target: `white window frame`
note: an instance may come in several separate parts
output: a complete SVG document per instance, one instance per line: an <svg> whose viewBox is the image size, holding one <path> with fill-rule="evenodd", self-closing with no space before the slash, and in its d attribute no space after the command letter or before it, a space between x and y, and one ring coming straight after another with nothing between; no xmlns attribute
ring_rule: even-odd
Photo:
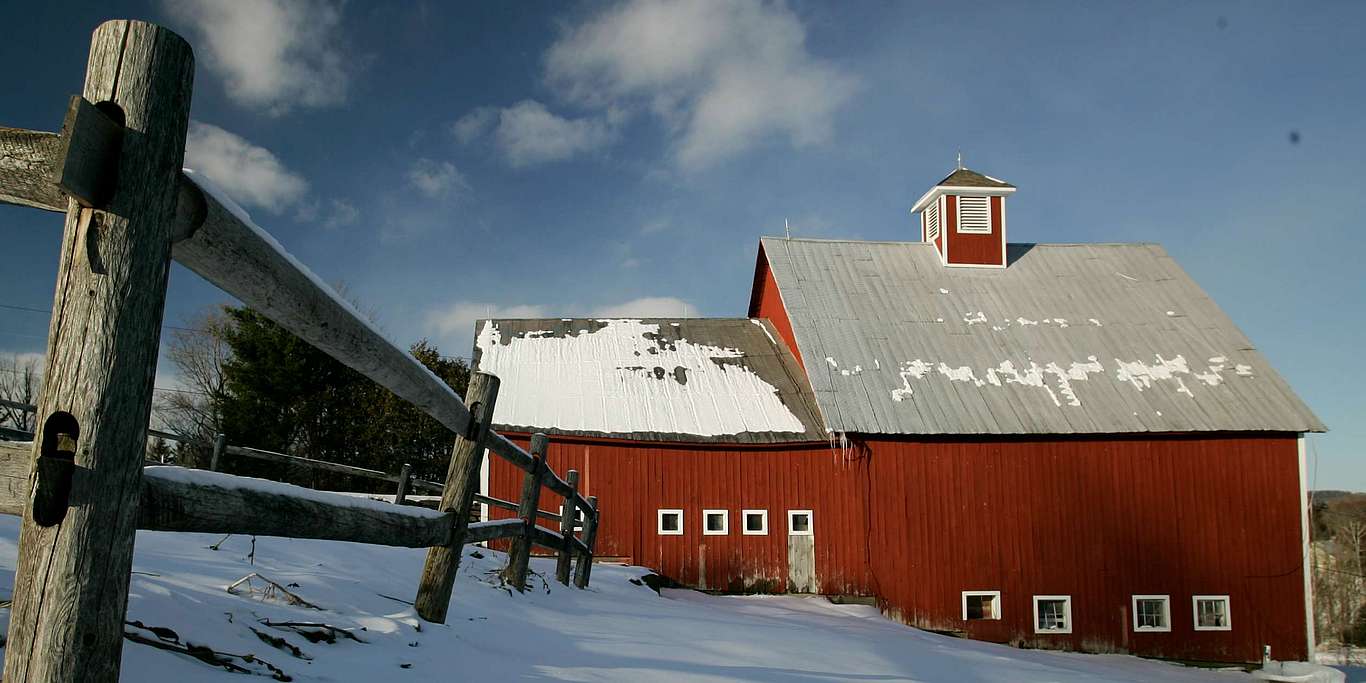
<svg viewBox="0 0 1366 683"><path fill-rule="evenodd" d="M1064 634L1072 634L1073 627L1072 599L1070 595L1033 595L1033 632L1041 635ZM1039 612L1040 602L1046 600L1060 600L1064 602L1064 616L1066 624L1065 628L1057 629L1040 629L1039 622Z"/></svg>
<svg viewBox="0 0 1366 683"><path fill-rule="evenodd" d="M575 513L575 517L573 527L573 532L578 532L583 530L584 514L584 510L581 508L576 508ZM563 517L563 503L558 508L557 515L561 520Z"/></svg>
<svg viewBox="0 0 1366 683"><path fill-rule="evenodd" d="M685 518L683 509L659 509L657 512L657 531L658 535L667 536L679 536L683 535ZM665 530L663 523L665 516L671 514L678 514L678 524L676 530Z"/></svg>
<svg viewBox="0 0 1366 683"><path fill-rule="evenodd" d="M806 509L787 510L788 528L788 536L814 536L814 516L811 510ZM807 530L803 531L795 531L793 523L796 515L800 515L805 514L808 520Z"/></svg>
<svg viewBox="0 0 1366 683"><path fill-rule="evenodd" d="M742 535L768 535L769 531L768 526L768 509L744 509L741 516L742 524ZM762 529L755 531L750 530L748 526L748 519L750 515L759 515L762 521Z"/></svg>
<svg viewBox="0 0 1366 683"><path fill-rule="evenodd" d="M1194 630L1199 631L1229 631L1232 629L1231 622L1231 601L1229 595L1192 595L1192 617ZM1199 622L1199 602L1202 600L1222 600L1225 606L1224 613L1226 622L1224 626L1201 626Z"/></svg>
<svg viewBox="0 0 1366 683"><path fill-rule="evenodd" d="M1138 632L1170 632L1172 623L1170 595L1148 594L1150 595L1132 595L1131 604L1133 631ZM1139 615L1138 604L1140 600L1162 600L1163 610L1164 627L1141 626L1139 622Z"/></svg>
<svg viewBox="0 0 1366 683"><path fill-rule="evenodd" d="M956 197L955 208L956 219L955 224L955 232L962 234L972 234L989 235L993 233L991 217L991 196L960 195ZM970 229L964 229L963 212L964 199L976 201L981 200L985 201L986 217L985 229L978 228Z"/></svg>
<svg viewBox="0 0 1366 683"><path fill-rule="evenodd" d="M717 536L729 535L729 517L728 510L724 509L704 509L702 516L702 535ZM708 528L709 516L720 514L723 528L719 531L713 531Z"/></svg>
<svg viewBox="0 0 1366 683"><path fill-rule="evenodd" d="M1001 593L998 589L994 591L986 590L961 591L961 616L963 621L977 621L1000 620L1002 611L1001 606ZM994 616L975 619L969 619L968 614L968 599L975 596L989 596L993 598L993 612Z"/></svg>

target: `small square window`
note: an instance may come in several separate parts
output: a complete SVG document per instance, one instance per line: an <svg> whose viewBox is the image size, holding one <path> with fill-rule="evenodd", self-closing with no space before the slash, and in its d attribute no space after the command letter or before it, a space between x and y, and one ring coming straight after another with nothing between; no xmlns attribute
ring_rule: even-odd
<svg viewBox="0 0 1366 683"><path fill-rule="evenodd" d="M583 530L584 511L581 509L575 509L575 517L573 531L575 532L579 532ZM557 512L561 519L563 518L563 505L560 505Z"/></svg>
<svg viewBox="0 0 1366 683"><path fill-rule="evenodd" d="M788 510L788 535L801 536L813 535L813 516L811 510Z"/></svg>
<svg viewBox="0 0 1366 683"><path fill-rule="evenodd" d="M1198 631L1225 630L1231 630L1230 600L1228 595L1195 595L1193 599L1194 629Z"/></svg>
<svg viewBox="0 0 1366 683"><path fill-rule="evenodd" d="M1170 608L1170 600L1168 595L1134 595L1132 599L1133 619L1134 630L1140 632L1167 632L1171 631Z"/></svg>
<svg viewBox="0 0 1366 683"><path fill-rule="evenodd" d="M660 509L658 512L658 535L683 535L683 510L679 509Z"/></svg>
<svg viewBox="0 0 1366 683"><path fill-rule="evenodd" d="M744 535L768 535L768 510L762 510L748 509L742 511L744 523L743 532Z"/></svg>
<svg viewBox="0 0 1366 683"><path fill-rule="evenodd" d="M1035 633L1042 634L1070 634L1072 630L1071 600L1070 596L1060 595L1037 595L1033 597L1034 611Z"/></svg>
<svg viewBox="0 0 1366 683"><path fill-rule="evenodd" d="M1001 619L1000 604L1000 591L962 591L962 598L963 620L997 620Z"/></svg>
<svg viewBox="0 0 1366 683"><path fill-rule="evenodd" d="M704 524L703 535L728 535L728 510L703 510L703 518Z"/></svg>

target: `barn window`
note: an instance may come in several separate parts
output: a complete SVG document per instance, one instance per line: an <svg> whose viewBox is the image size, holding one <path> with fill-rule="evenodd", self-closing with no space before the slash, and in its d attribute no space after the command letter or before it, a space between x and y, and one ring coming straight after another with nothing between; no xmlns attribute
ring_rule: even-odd
<svg viewBox="0 0 1366 683"><path fill-rule="evenodd" d="M963 620L997 620L1001 619L1000 606L1000 591L962 591L962 602Z"/></svg>
<svg viewBox="0 0 1366 683"><path fill-rule="evenodd" d="M1064 595L1037 595L1033 597L1035 632L1041 634L1067 634L1072 632L1071 597Z"/></svg>
<svg viewBox="0 0 1366 683"><path fill-rule="evenodd" d="M660 509L658 512L658 531L659 535L683 535L683 510L679 509Z"/></svg>
<svg viewBox="0 0 1366 683"><path fill-rule="evenodd" d="M990 199L986 197L958 197L957 204L958 219L957 224L957 232L975 234L991 234L990 209Z"/></svg>
<svg viewBox="0 0 1366 683"><path fill-rule="evenodd" d="M728 535L728 510L704 510L704 526L703 531L704 535Z"/></svg>
<svg viewBox="0 0 1366 683"><path fill-rule="evenodd" d="M788 529L789 535L802 536L813 535L812 511L808 510L788 510Z"/></svg>
<svg viewBox="0 0 1366 683"><path fill-rule="evenodd" d="M1170 620L1170 601L1168 595L1136 595L1132 596L1133 604L1134 631L1153 632L1167 632L1171 631Z"/></svg>
<svg viewBox="0 0 1366 683"><path fill-rule="evenodd" d="M1231 622L1229 604L1229 595L1198 595L1193 597L1194 627L1196 631L1225 630L1231 630Z"/></svg>
<svg viewBox="0 0 1366 683"><path fill-rule="evenodd" d="M926 241L932 243L939 237L940 227L938 201L935 201L928 207L923 212L926 228Z"/></svg>
<svg viewBox="0 0 1366 683"><path fill-rule="evenodd" d="M575 517L573 531L578 532L583 530L584 510L575 508ZM560 505L558 509L558 515L562 520L563 516L563 505Z"/></svg>
<svg viewBox="0 0 1366 683"><path fill-rule="evenodd" d="M744 523L743 534L748 535L768 535L768 510L747 509L742 511Z"/></svg>

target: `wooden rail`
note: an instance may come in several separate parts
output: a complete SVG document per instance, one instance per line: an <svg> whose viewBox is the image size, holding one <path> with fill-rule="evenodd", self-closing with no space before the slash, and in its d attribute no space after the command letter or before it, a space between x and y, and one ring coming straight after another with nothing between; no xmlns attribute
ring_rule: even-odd
<svg viewBox="0 0 1366 683"><path fill-rule="evenodd" d="M82 95L71 98L60 134L0 128L0 201L66 213L49 339L47 376L36 409L37 435L28 447L3 447L10 460L0 464L0 510L24 516L3 675L5 681L117 681L135 529L271 534L429 548L415 604L423 619L444 622L464 543L503 537L559 551L557 578L568 584L567 557L577 554L581 565L592 561L592 533L575 538L575 521L582 510L588 531L600 524L596 500L579 495L575 471L563 479L492 429L499 379L476 372L463 399L411 355L391 343L212 184L192 171L181 171L194 73L193 50L180 36L153 23L108 21L94 30ZM438 514L403 506L375 506L342 496L220 473L142 467L168 270L172 258L297 336L416 406L456 434ZM486 449L532 475L531 489L548 488L565 498L559 533L527 522L542 514L525 500L517 504L522 519L470 524L465 512L480 496L476 482ZM220 436L213 446L213 470L225 454L269 458L362 476L390 476L381 472L227 445Z"/></svg>

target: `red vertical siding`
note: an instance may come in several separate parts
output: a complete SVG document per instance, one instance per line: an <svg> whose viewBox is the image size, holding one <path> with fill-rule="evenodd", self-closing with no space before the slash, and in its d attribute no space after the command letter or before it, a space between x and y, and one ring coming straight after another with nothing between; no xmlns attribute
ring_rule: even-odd
<svg viewBox="0 0 1366 683"><path fill-rule="evenodd" d="M804 364L797 346L791 323L782 301L780 292L761 245L756 270L755 283L751 298L749 317L769 319L800 365L804 368Z"/></svg>
<svg viewBox="0 0 1366 683"><path fill-rule="evenodd" d="M1003 208L1003 198L996 196L990 197L992 233L988 234L966 234L957 232L956 196L948 195L946 199L946 219L944 223L950 240L947 263L954 264L989 265L1004 265L1002 230L1003 226L1002 214Z"/></svg>
<svg viewBox="0 0 1366 683"><path fill-rule="evenodd" d="M1093 651L1127 651L1159 657L1240 661L1258 660L1264 642L1287 659L1306 657L1297 446L1295 435L1189 436L943 440L867 438L845 452L820 444L757 446L643 443L604 439L553 437L549 460L557 472L580 469L586 494L599 496L604 513L598 554L625 558L690 585L730 591L781 590L787 579L786 510L813 509L817 575L822 593L876 595L889 615L925 628L959 630L984 640ZM1059 594L1072 596L1073 634L1036 636L1033 632L1032 595ZM1134 633L1129 608L1133 594L1170 594L1172 629L1170 633ZM1232 631L1193 631L1191 595L1229 594ZM1002 620L963 622L960 615L963 590L1000 590ZM498 460L490 470L493 496L513 499L520 485L520 473ZM684 508L685 535L659 536L655 527L658 508ZM703 509L729 509L730 535L703 536ZM768 509L769 535L744 536L741 509ZM552 496L541 507L553 511L560 502Z"/></svg>

